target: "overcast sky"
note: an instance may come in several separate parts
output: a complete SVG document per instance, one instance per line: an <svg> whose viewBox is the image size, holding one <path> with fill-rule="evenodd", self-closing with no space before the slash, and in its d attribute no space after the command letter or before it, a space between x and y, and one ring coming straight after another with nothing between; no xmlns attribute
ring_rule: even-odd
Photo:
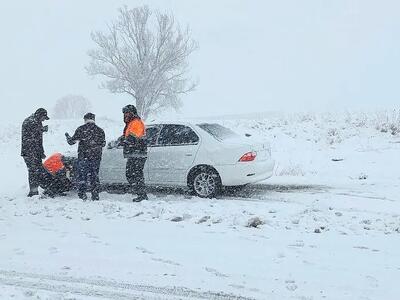
<svg viewBox="0 0 400 300"><path fill-rule="evenodd" d="M132 8L147 3L150 7L173 12L182 24L189 24L201 47L191 58L191 76L200 81L196 91L184 97L183 115L198 116L276 110L317 110L385 107L392 108L399 104L400 96L400 5L398 0L388 1L315 0L311 1L285 0L281 1L189 0L130 1L104 0L25 0L2 0L0 4L0 33L1 37L0 60L0 101L3 108L3 118L22 117L42 105L50 110L57 99L67 94L81 94L90 99L94 106L94 112L100 114L119 115L121 106L132 100L127 96L111 94L98 88L101 78L90 78L83 68L88 62L87 50L93 46L90 36L91 31L103 28L105 23L117 17L117 8L125 4Z"/></svg>

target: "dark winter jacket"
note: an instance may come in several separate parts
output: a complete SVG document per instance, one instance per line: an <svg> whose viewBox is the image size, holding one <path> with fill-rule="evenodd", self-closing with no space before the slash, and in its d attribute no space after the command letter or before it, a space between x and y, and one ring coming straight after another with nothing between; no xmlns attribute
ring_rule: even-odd
<svg viewBox="0 0 400 300"><path fill-rule="evenodd" d="M89 122L77 128L73 136L67 139L68 143L71 145L76 144L74 143L79 142L78 147L78 159L88 159L101 160L102 154L102 149L106 144L104 131L93 122Z"/></svg>
<svg viewBox="0 0 400 300"><path fill-rule="evenodd" d="M145 126L143 122L139 117L135 116L130 120L126 124L123 134L122 138L123 152L125 158L142 157L147 157L147 143L145 137Z"/></svg>
<svg viewBox="0 0 400 300"><path fill-rule="evenodd" d="M41 159L45 157L44 153L43 142L43 135L44 129L42 123L38 117L33 114L24 120L22 125L21 142L21 156L34 158Z"/></svg>

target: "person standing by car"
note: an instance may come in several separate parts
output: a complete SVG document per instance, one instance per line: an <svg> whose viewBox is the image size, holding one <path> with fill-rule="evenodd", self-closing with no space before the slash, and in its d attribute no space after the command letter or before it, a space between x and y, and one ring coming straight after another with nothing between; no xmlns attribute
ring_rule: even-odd
<svg viewBox="0 0 400 300"><path fill-rule="evenodd" d="M47 112L44 108L38 108L36 112L24 120L22 125L21 144L21 155L24 160L28 170L29 186L30 191L27 196L31 197L39 194L38 189L39 186L44 187L43 178L45 171L42 165L42 160L46 157L44 152L43 143L43 132L48 132L48 126L43 126L42 122L49 119Z"/></svg>
<svg viewBox="0 0 400 300"><path fill-rule="evenodd" d="M99 171L102 155L102 149L106 144L104 130L99 127L95 124L95 115L92 113L87 113L84 117L85 124L77 128L74 135L72 137L67 133L65 133L68 144L72 145L78 142L78 160L77 164L78 188L78 197L83 200L87 199L86 191L89 184L90 184L90 189L92 196L92 200L99 200L99 192L100 188L99 175Z"/></svg>
<svg viewBox="0 0 400 300"><path fill-rule="evenodd" d="M126 176L127 180L131 186L132 193L136 193L137 197L133 199L133 202L138 202L148 199L146 192L146 188L144 178L144 173L143 171L147 157L147 144L145 138L145 124L138 115L136 107L133 105L128 105L123 108L124 120L125 125L121 139L124 157L127 158L126 171Z"/></svg>

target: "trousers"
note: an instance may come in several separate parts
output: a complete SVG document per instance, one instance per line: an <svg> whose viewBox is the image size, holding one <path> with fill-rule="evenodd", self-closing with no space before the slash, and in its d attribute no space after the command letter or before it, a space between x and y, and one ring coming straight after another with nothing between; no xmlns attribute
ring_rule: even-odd
<svg viewBox="0 0 400 300"><path fill-rule="evenodd" d="M47 171L44 168L42 163L42 159L37 157L33 157L23 156L24 160L28 170L28 179L30 190L34 190L38 188L39 186L43 188L44 188L48 187L46 183L49 175Z"/></svg>
<svg viewBox="0 0 400 300"><path fill-rule="evenodd" d="M89 188L92 193L98 193L100 189L99 172L101 160L99 159L93 159L81 158L83 159L78 159L77 166L78 191L81 193L85 193Z"/></svg>
<svg viewBox="0 0 400 300"><path fill-rule="evenodd" d="M126 170L126 176L127 180L131 186L132 193L136 193L137 195L142 196L146 195L146 190L144 176L144 172L143 172L145 164L147 158L145 157L135 157L133 158L129 158L127 159Z"/></svg>

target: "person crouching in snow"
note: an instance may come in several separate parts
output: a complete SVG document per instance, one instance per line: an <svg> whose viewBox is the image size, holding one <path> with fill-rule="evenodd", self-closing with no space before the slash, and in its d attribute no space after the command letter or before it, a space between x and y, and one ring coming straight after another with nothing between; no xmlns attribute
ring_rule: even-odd
<svg viewBox="0 0 400 300"><path fill-rule="evenodd" d="M64 196L64 193L70 190L73 185L71 181L71 173L73 170L73 161L67 158L60 153L55 153L46 159L42 166L47 170L48 174L46 181L46 188L43 194L52 198L56 196Z"/></svg>
<svg viewBox="0 0 400 300"><path fill-rule="evenodd" d="M99 200L99 191L100 189L99 174L100 165L102 157L102 149L106 144L104 130L99 127L95 124L95 115L92 113L87 113L84 117L85 124L77 128L72 138L68 133L65 133L68 144L72 145L79 141L78 148L77 177L78 181L78 197L83 200L87 199L86 191L89 184L92 196L92 200Z"/></svg>

